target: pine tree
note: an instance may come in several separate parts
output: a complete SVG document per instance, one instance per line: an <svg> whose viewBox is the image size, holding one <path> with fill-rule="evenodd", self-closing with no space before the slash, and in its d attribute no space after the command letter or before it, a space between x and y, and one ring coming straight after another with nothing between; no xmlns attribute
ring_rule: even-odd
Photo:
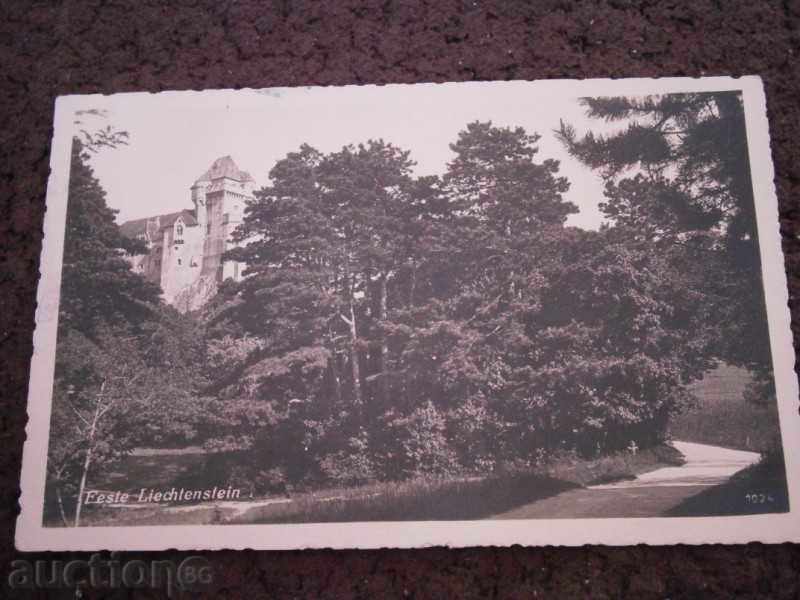
<svg viewBox="0 0 800 600"><path fill-rule="evenodd" d="M151 314L160 294L159 288L131 270L125 255L146 252L142 242L122 236L115 221L115 211L107 206L104 192L87 161L88 156L81 141L75 137L72 147L59 314L59 330L74 329L90 336L99 324L105 322L124 322L136 325L142 322Z"/></svg>
<svg viewBox="0 0 800 600"><path fill-rule="evenodd" d="M742 98L739 92L713 92L641 97L584 98L583 102L590 117L620 124L620 131L603 136L590 132L579 139L573 127L562 123L558 134L570 152L606 179L605 201L600 205L604 213L623 234L656 252L683 251L683 266L694 273L692 287L707 291L695 301L707 303L709 319L715 319L719 330L717 354L722 360L751 369L764 378L771 379L771 360L766 323L755 211Z"/></svg>

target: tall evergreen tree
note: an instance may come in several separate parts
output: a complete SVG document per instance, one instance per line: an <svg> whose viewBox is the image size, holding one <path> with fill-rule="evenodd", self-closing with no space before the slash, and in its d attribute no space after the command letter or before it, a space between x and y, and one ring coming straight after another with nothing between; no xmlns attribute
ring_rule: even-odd
<svg viewBox="0 0 800 600"><path fill-rule="evenodd" d="M416 367L417 396L449 415L450 435L463 462L471 467L486 466L507 458L531 459L539 448L528 435L537 414L535 407L520 408L516 399L531 396L531 364L536 351L535 330L527 332L525 323L543 311L541 300L545 269L566 239L565 220L577 208L562 197L569 187L566 180L557 176L558 162L550 160L536 162L538 135L529 135L520 128L504 128L478 122L469 124L450 149L456 154L443 178L443 189L451 209L445 234L451 253L436 274L439 294L424 328L420 328L405 352Z"/></svg>
<svg viewBox="0 0 800 600"><path fill-rule="evenodd" d="M91 336L99 323L120 322L138 324L147 319L158 300L160 289L132 271L124 255L147 252L144 243L121 235L115 220L116 211L107 206L105 192L93 174L83 142L75 137L72 147L59 314L59 330L74 329Z"/></svg>
<svg viewBox="0 0 800 600"><path fill-rule="evenodd" d="M753 192L748 155L746 129L741 94L737 92L713 92L640 97L583 98L588 116L620 125L618 132L598 136L590 132L579 138L572 126L563 123L558 133L570 153L601 174L606 181L605 199L600 208L625 237L641 242L660 253L676 247L683 250L682 268L694 271L693 288L707 290L697 301L713 306L708 315L718 324L717 354L723 360L749 368L768 380L771 376L771 360L766 323Z"/></svg>
<svg viewBox="0 0 800 600"><path fill-rule="evenodd" d="M232 301L220 311L219 320L237 330L241 340L248 336L260 341L220 387L232 419L253 402L265 411L264 427L253 433L256 440L278 439L281 431L293 438L293 445L307 447L314 428L328 428L327 420L336 417L339 443L364 444L364 420L377 417L388 404L391 384L389 345L390 311L395 308L398 273L407 267L409 245L404 237L409 216L414 209L410 197L411 183L409 154L379 140L324 156L306 145L279 162L271 172L272 185L257 193L257 200L246 208L244 223L233 236L240 246L228 255L247 264L246 279L232 290ZM296 429L299 420L306 424Z"/></svg>

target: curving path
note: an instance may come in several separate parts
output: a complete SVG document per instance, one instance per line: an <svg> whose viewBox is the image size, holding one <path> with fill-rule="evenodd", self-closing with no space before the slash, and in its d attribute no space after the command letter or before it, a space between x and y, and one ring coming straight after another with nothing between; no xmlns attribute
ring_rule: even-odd
<svg viewBox="0 0 800 600"><path fill-rule="evenodd" d="M636 517L652 517L661 516L688 498L702 492L710 486L722 484L739 471L757 462L760 457L757 453L734 450L703 444L675 441L671 444L684 455L687 463L678 467L666 467L642 474L635 479L571 490L550 498L531 503L492 517L498 519L581 518Z"/></svg>
<svg viewBox="0 0 800 600"><path fill-rule="evenodd" d="M662 468L642 474L635 479L602 485L591 486L587 489L626 489L647 487L694 486L711 486L723 483L737 472L757 462L761 456L757 453L735 450L709 445L687 442L675 441L671 444L685 456L686 464L679 466Z"/></svg>

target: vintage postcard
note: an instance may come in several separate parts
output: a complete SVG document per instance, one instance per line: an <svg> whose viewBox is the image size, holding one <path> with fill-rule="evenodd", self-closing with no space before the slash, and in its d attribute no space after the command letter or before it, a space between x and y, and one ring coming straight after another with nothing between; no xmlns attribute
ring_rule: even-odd
<svg viewBox="0 0 800 600"><path fill-rule="evenodd" d="M16 544L22 550L375 547L800 541L798 396L764 94L760 78L717 78L465 83L68 96L56 103L30 392Z"/></svg>

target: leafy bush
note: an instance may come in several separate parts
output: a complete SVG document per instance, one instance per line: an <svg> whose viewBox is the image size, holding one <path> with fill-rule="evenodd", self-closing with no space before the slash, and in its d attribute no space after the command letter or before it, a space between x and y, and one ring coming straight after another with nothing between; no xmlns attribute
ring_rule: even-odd
<svg viewBox="0 0 800 600"><path fill-rule="evenodd" d="M324 475L329 479L341 485L357 485L376 479L376 469L375 462L370 451L368 438L364 430L356 436L349 438L345 449L326 456L320 461L320 467Z"/></svg>
<svg viewBox="0 0 800 600"><path fill-rule="evenodd" d="M497 468L498 458L493 444L498 437L496 430L498 426L497 420L490 412L483 398L470 398L448 415L450 433L452 446L457 453L459 462L466 468L471 471L483 473L491 473Z"/></svg>
<svg viewBox="0 0 800 600"><path fill-rule="evenodd" d="M459 466L456 455L448 442L446 434L447 421L445 416L430 401L423 406L415 410L408 417L398 419L394 422L400 447L403 453L402 460L404 474L408 476L440 475L453 474L459 471Z"/></svg>

